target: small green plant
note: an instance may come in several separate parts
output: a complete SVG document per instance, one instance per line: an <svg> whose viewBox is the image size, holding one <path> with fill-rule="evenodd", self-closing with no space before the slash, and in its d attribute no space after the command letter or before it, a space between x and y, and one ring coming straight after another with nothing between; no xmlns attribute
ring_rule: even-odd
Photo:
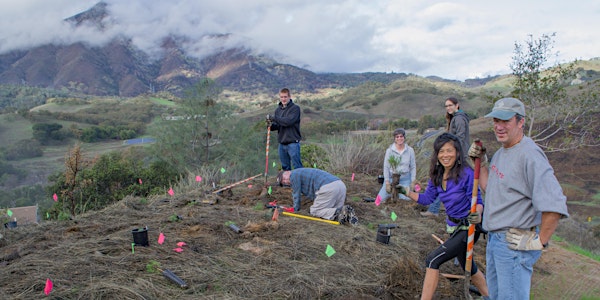
<svg viewBox="0 0 600 300"><path fill-rule="evenodd" d="M160 267L160 263L154 260L150 260L146 266L146 271L149 273L156 273L159 271Z"/></svg>
<svg viewBox="0 0 600 300"><path fill-rule="evenodd" d="M177 214L174 214L169 216L169 221L172 222L177 222L181 219L180 218Z"/></svg>
<svg viewBox="0 0 600 300"><path fill-rule="evenodd" d="M397 171L397 169L401 162L401 158L397 157L393 155L391 155L388 159L388 163L389 163L392 169L392 172L395 174Z"/></svg>
<svg viewBox="0 0 600 300"><path fill-rule="evenodd" d="M7 213L7 209L0 209L0 226L10 221L10 218Z"/></svg>
<svg viewBox="0 0 600 300"><path fill-rule="evenodd" d="M57 219L61 221L71 220L71 216L66 212L62 211L60 212L59 213Z"/></svg>
<svg viewBox="0 0 600 300"><path fill-rule="evenodd" d="M260 211L265 209L263 208L265 208L263 204L259 201L260 202L257 202L255 206L254 205L253 210Z"/></svg>

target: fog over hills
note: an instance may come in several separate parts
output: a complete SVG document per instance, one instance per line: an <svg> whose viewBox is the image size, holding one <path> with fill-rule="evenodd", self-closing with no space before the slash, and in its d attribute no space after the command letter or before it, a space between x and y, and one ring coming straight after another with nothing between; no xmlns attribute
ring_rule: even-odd
<svg viewBox="0 0 600 300"><path fill-rule="evenodd" d="M376 81L386 83L408 76L403 73L316 73L293 65L278 62L273 56L259 53L253 49L238 42L231 42L233 35L226 33L203 35L200 40L193 40L189 37L172 35L160 37L160 49L153 51L142 50L133 42L136 37L121 35L104 43L77 42L69 43L51 43L22 50L16 50L0 55L0 83L32 86L67 90L93 95L114 95L127 97L162 91L166 91L178 94L185 88L195 83L202 77L211 77L226 89L244 92L261 92L274 93L281 87L289 87L296 91L306 91L310 92L323 88L352 87L368 81ZM96 32L111 31L112 19L106 3L100 2L88 10L63 20L74 27ZM487 80L469 82L479 84Z"/></svg>

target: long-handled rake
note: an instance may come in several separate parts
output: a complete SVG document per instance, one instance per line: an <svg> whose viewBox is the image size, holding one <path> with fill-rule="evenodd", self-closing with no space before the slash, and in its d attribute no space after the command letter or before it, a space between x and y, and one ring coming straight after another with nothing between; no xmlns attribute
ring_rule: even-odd
<svg viewBox="0 0 600 300"><path fill-rule="evenodd" d="M261 176L261 174L258 174L253 176L242 180L226 186L217 190L216 190L211 193L215 194L231 188L243 183L247 182L257 177Z"/></svg>

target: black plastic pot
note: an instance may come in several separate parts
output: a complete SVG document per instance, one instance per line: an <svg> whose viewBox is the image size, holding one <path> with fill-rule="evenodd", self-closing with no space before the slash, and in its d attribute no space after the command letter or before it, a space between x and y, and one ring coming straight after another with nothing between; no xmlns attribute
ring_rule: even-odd
<svg viewBox="0 0 600 300"><path fill-rule="evenodd" d="M383 231L378 231L377 234L376 241L385 244L389 244L390 240L391 234L389 229L387 229Z"/></svg>
<svg viewBox="0 0 600 300"><path fill-rule="evenodd" d="M17 221L10 221L6 223L5 222L4 227L9 229L16 228L17 226Z"/></svg>
<svg viewBox="0 0 600 300"><path fill-rule="evenodd" d="M137 228L132 230L133 240L136 246L149 246L148 236L148 232L147 227L145 228Z"/></svg>

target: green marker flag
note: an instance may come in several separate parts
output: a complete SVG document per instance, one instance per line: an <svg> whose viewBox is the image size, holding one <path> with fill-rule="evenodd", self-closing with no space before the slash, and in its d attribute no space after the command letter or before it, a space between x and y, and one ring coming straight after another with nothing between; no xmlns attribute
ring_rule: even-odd
<svg viewBox="0 0 600 300"><path fill-rule="evenodd" d="M270 196L272 192L272 188L270 185L268 189L268 193Z"/></svg>
<svg viewBox="0 0 600 300"><path fill-rule="evenodd" d="M314 168L317 168L317 166L315 162L313 165Z"/></svg>
<svg viewBox="0 0 600 300"><path fill-rule="evenodd" d="M10 209L7 209L7 212L6 212L9 217L12 217L13 213Z"/></svg>
<svg viewBox="0 0 600 300"><path fill-rule="evenodd" d="M134 251L135 243L131 243L132 254L134 254Z"/></svg>
<svg viewBox="0 0 600 300"><path fill-rule="evenodd" d="M276 162L275 163L274 161L272 165L274 169L276 166Z"/></svg>
<svg viewBox="0 0 600 300"><path fill-rule="evenodd" d="M336 252L332 246L328 244L325 252L328 257L330 257L336 253Z"/></svg>
<svg viewBox="0 0 600 300"><path fill-rule="evenodd" d="M46 218L49 219L50 219L50 216L48 212L46 214Z"/></svg>
<svg viewBox="0 0 600 300"><path fill-rule="evenodd" d="M223 168L220 169L221 173L225 173L226 172L225 168L221 167Z"/></svg>
<svg viewBox="0 0 600 300"><path fill-rule="evenodd" d="M397 217L396 213L392 211L391 214L391 219L394 221L396 221Z"/></svg>

